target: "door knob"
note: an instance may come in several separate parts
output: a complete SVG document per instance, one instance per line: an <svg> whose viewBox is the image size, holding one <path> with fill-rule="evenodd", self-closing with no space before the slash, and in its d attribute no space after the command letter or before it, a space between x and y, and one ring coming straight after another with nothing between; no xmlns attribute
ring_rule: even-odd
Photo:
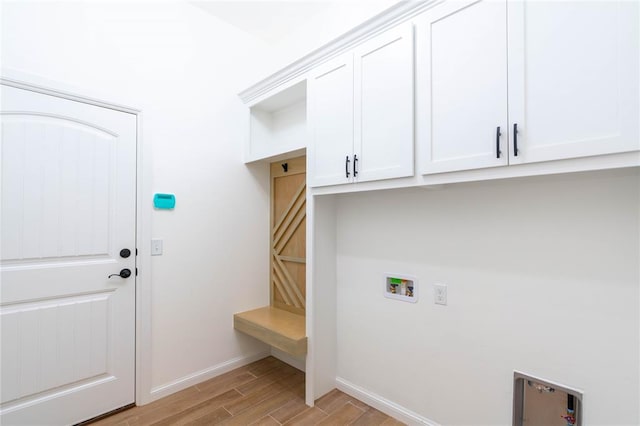
<svg viewBox="0 0 640 426"><path fill-rule="evenodd" d="M128 258L131 254L131 251L129 249L125 248L126 249L122 249L119 254L120 254L120 257L124 258Z"/></svg>
<svg viewBox="0 0 640 426"><path fill-rule="evenodd" d="M118 276L122 278L127 278L131 276L131 270L127 268L123 268L118 274L112 274L107 277L110 278L115 276Z"/></svg>

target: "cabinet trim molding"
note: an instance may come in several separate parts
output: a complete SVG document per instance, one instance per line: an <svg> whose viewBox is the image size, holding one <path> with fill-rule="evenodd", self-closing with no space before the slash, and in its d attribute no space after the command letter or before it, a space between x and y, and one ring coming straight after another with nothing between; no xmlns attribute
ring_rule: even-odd
<svg viewBox="0 0 640 426"><path fill-rule="evenodd" d="M428 9L444 1L445 0L425 0L423 1L402 1L352 29L336 39L313 51L241 92L237 94L244 103L248 104L292 80L300 77L319 65L342 54L369 39L385 31L418 15Z"/></svg>

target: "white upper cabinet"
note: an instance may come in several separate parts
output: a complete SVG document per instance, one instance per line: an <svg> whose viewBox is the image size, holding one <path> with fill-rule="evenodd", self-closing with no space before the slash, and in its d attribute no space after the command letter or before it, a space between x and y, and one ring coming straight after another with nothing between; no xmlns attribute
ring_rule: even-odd
<svg viewBox="0 0 640 426"><path fill-rule="evenodd" d="M639 150L639 50L638 43L639 3L634 1L477 1L446 2L433 8L417 19L417 128L421 151L420 165L423 174L565 159Z"/></svg>
<svg viewBox="0 0 640 426"><path fill-rule="evenodd" d="M354 52L354 79L356 86L354 92L354 113L355 117L354 139L354 160L355 180L360 182L391 178L413 176L414 129L413 124L413 89L413 26L409 24L387 32L357 47Z"/></svg>
<svg viewBox="0 0 640 426"><path fill-rule="evenodd" d="M348 53L314 70L309 77L309 122L311 142L308 147L309 169L309 179L312 186L322 186L349 182L352 175L353 129L353 53Z"/></svg>
<svg viewBox="0 0 640 426"><path fill-rule="evenodd" d="M548 1L508 2L509 114L511 129L517 124L517 138L518 152L510 151L510 164L589 156L639 150L639 48L638 24L640 20L638 1ZM511 148L514 141L511 134Z"/></svg>
<svg viewBox="0 0 640 426"><path fill-rule="evenodd" d="M413 175L413 29L410 23L386 32L370 40L348 53L314 70L309 77L310 132L309 159L309 178L311 186L322 186L409 176Z"/></svg>
<svg viewBox="0 0 640 426"><path fill-rule="evenodd" d="M498 1L484 0L446 3L417 21L418 81L418 101L422 107L419 114L420 132L424 148L422 158L423 173L432 173L506 165L508 160L507 145L507 91L506 0Z"/></svg>

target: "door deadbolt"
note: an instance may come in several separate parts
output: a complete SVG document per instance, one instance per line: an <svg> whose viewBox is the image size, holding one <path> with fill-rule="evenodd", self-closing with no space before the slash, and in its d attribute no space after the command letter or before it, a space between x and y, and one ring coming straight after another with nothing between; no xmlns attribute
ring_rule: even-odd
<svg viewBox="0 0 640 426"><path fill-rule="evenodd" d="M131 254L131 251L129 249L125 248L126 249L122 249L119 254L120 254L120 257L124 258L128 258Z"/></svg>

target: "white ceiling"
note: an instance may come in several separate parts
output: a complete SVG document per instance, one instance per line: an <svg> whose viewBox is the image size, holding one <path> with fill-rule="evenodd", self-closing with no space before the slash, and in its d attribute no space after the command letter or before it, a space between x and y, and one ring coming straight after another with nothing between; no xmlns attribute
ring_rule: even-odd
<svg viewBox="0 0 640 426"><path fill-rule="evenodd" d="M282 1L228 0L226 1L192 1L191 3L222 20L271 44L276 44L288 35L292 34L319 15L323 14L337 2L333 1L302 0L298 1Z"/></svg>

